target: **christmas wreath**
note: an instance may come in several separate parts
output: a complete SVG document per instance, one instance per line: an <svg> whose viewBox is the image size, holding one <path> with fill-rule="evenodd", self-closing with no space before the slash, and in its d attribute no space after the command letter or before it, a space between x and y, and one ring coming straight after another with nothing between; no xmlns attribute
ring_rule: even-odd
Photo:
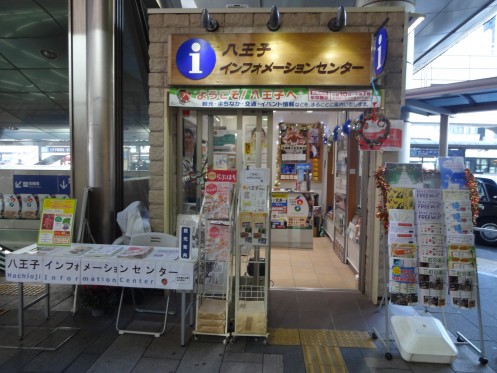
<svg viewBox="0 0 497 373"><path fill-rule="evenodd" d="M371 149L377 149L381 147L381 146L389 136L391 124L387 117L380 113L379 114L374 111L370 113L363 114L357 119L353 125L356 134L356 138L359 142L364 143ZM365 131L372 123L379 127L385 129L378 137L374 138L366 136Z"/></svg>

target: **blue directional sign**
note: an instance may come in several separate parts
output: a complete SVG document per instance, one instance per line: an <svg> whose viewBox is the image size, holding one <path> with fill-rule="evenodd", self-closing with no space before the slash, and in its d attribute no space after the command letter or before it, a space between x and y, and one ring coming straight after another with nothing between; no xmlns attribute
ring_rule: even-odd
<svg viewBox="0 0 497 373"><path fill-rule="evenodd" d="M373 67L376 76L380 75L383 71L385 65L388 47L388 37L387 32L385 28L381 28L378 32L375 41L375 48L373 61L374 65Z"/></svg>
<svg viewBox="0 0 497 373"><path fill-rule="evenodd" d="M13 175L13 188L14 194L65 194L70 195L70 177L67 175Z"/></svg>

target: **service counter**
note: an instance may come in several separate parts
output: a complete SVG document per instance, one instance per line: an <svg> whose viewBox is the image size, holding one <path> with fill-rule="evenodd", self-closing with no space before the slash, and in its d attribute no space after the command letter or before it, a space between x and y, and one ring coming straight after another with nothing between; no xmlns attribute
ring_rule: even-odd
<svg viewBox="0 0 497 373"><path fill-rule="evenodd" d="M306 248L313 248L313 224L314 220L313 213L313 209L317 202L318 194L313 192L285 191L273 191L271 195L271 247Z"/></svg>

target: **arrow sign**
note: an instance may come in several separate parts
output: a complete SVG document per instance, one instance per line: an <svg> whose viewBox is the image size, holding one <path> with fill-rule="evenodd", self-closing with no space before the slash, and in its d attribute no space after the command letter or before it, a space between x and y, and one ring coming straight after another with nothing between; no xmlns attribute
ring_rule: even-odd
<svg viewBox="0 0 497 373"><path fill-rule="evenodd" d="M13 186L14 194L65 194L70 195L70 177L65 175L13 175Z"/></svg>
<svg viewBox="0 0 497 373"><path fill-rule="evenodd" d="M60 183L60 187L64 190L68 187L69 187L69 185L66 181L66 180L63 179L61 185Z"/></svg>

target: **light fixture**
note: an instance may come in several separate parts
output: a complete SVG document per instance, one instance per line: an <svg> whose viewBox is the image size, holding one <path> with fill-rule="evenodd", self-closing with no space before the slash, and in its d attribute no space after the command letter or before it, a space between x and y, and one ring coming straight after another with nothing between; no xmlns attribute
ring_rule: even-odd
<svg viewBox="0 0 497 373"><path fill-rule="evenodd" d="M217 30L218 26L219 26L217 21L210 16L208 11L205 7L202 11L201 20L201 27L205 28L207 32L212 32L216 30Z"/></svg>
<svg viewBox="0 0 497 373"><path fill-rule="evenodd" d="M59 58L59 57L55 51L45 48L41 48L43 49L40 49L40 54L45 58L49 60L58 60Z"/></svg>
<svg viewBox="0 0 497 373"><path fill-rule="evenodd" d="M408 24L408 34L412 32L425 18L425 16L424 14L416 13L409 13L408 16L409 17Z"/></svg>
<svg viewBox="0 0 497 373"><path fill-rule="evenodd" d="M347 20L347 15L344 7L340 6L338 9L337 16L331 19L328 23L328 27L331 31L335 32L340 31L343 26L346 26Z"/></svg>
<svg viewBox="0 0 497 373"><path fill-rule="evenodd" d="M279 11L277 7L273 5L271 9L269 19L267 23L267 28L271 31L277 31L280 27L280 15Z"/></svg>

